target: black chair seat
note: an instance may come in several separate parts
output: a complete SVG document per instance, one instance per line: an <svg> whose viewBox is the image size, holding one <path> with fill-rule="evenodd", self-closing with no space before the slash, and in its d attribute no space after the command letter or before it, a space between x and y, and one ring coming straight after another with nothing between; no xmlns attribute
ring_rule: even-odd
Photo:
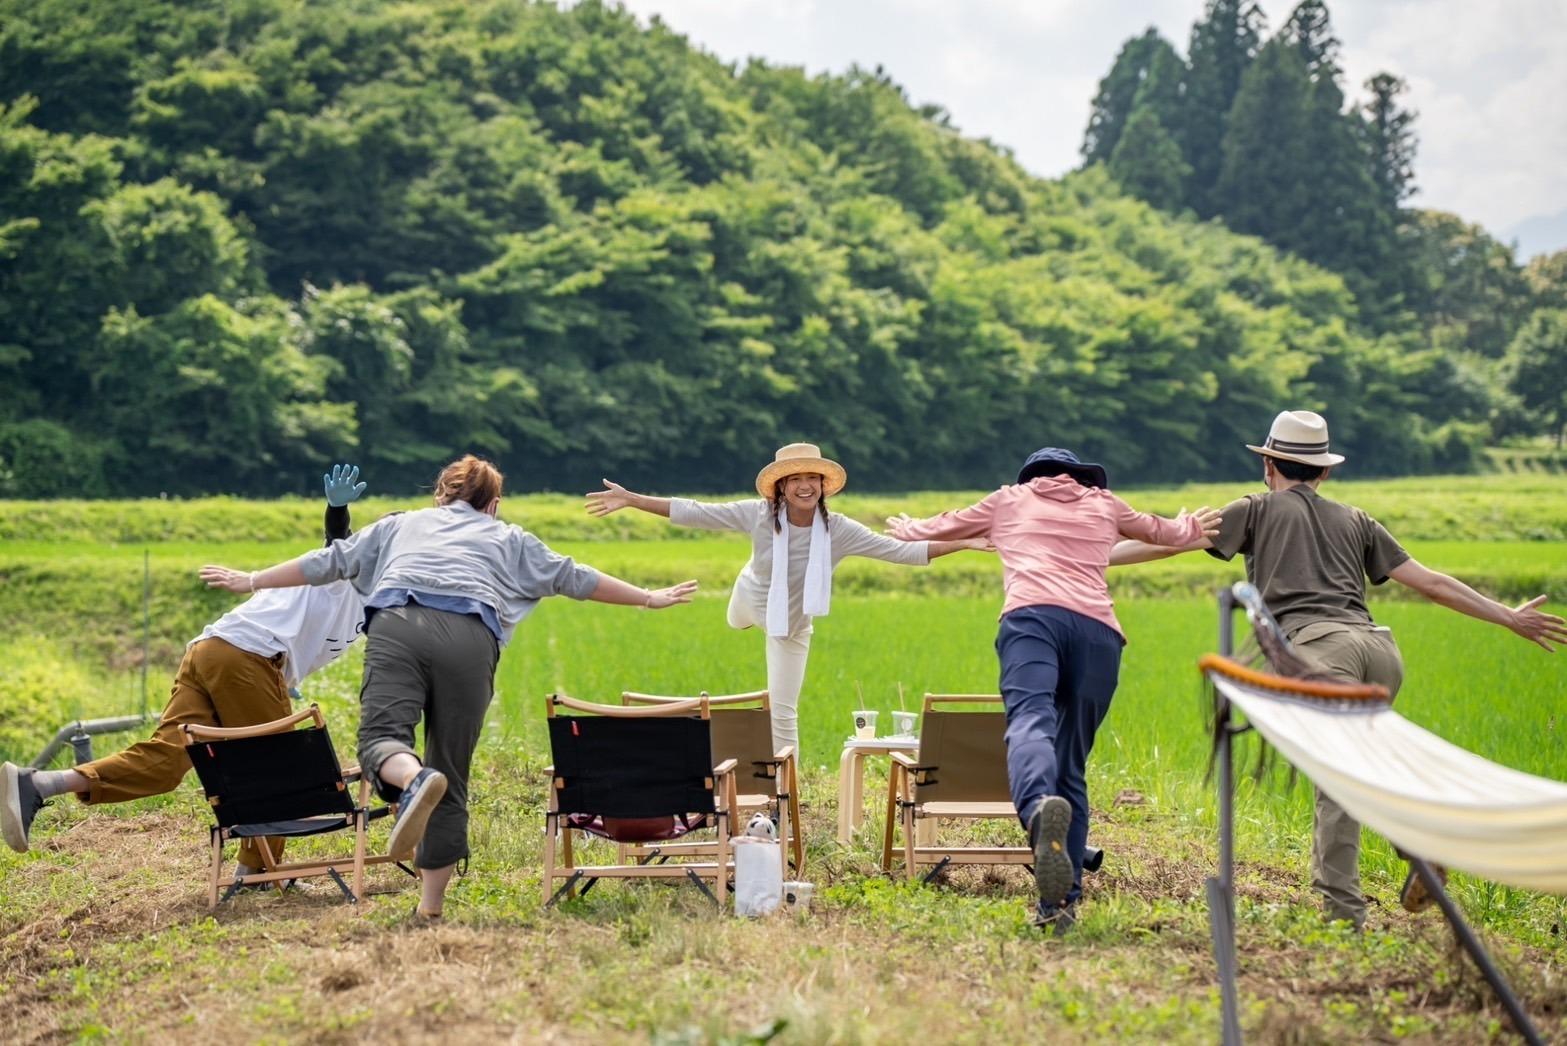
<svg viewBox="0 0 1567 1046"><path fill-rule="evenodd" d="M232 826L228 829L230 836L240 838L271 837L304 837L343 829L352 826L352 819L347 816L332 816L278 821Z"/></svg>

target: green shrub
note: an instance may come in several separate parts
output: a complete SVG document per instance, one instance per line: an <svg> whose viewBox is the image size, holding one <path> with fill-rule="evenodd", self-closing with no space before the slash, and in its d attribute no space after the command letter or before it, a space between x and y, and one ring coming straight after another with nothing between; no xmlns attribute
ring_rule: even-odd
<svg viewBox="0 0 1567 1046"><path fill-rule="evenodd" d="M102 450L94 441L78 436L57 422L35 418L0 425L0 495L24 498L91 497L105 493Z"/></svg>
<svg viewBox="0 0 1567 1046"><path fill-rule="evenodd" d="M33 635L0 640L0 757L24 764L35 758L52 735L62 726L75 719L133 711L121 700L117 707L103 676L88 669L81 659L46 637Z"/></svg>

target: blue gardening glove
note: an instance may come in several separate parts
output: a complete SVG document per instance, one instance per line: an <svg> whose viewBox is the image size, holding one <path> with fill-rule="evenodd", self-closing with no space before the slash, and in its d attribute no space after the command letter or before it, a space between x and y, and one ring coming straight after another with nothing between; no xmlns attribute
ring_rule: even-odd
<svg viewBox="0 0 1567 1046"><path fill-rule="evenodd" d="M292 700L297 702L303 700L303 696L299 689L291 686L288 690L289 695Z"/></svg>
<svg viewBox="0 0 1567 1046"><path fill-rule="evenodd" d="M323 476L325 495L329 505L335 507L345 506L355 500L363 493L367 486L367 482L358 482L359 467L344 464L334 465L331 472Z"/></svg>

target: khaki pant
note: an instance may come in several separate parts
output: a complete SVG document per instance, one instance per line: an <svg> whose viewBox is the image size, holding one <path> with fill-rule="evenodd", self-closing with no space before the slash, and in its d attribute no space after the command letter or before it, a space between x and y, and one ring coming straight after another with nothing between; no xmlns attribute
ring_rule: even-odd
<svg viewBox="0 0 1567 1046"><path fill-rule="evenodd" d="M290 715L290 701L280 669L282 654L270 659L240 649L215 636L190 645L177 671L169 701L152 736L116 754L74 767L90 781L90 791L77 797L90 804L120 802L171 792L191 769L179 727L186 723L227 727L255 726ZM263 866L259 850L253 840L242 841L239 861L255 869ZM281 856L283 839L268 839L274 856Z"/></svg>
<svg viewBox="0 0 1567 1046"><path fill-rule="evenodd" d="M1321 622L1306 626L1292 637L1292 644L1299 655L1317 669L1340 681L1379 684L1396 696L1403 679L1403 662L1390 631L1346 624ZM1359 928L1365 921L1367 909L1359 878L1360 825L1337 804L1317 789L1311 870L1314 889L1322 896L1325 911L1330 919L1346 919Z"/></svg>
<svg viewBox="0 0 1567 1046"><path fill-rule="evenodd" d="M396 802L400 791L379 781L379 770L387 758L400 754L414 755L415 732L423 720L425 747L423 763L447 777L447 791L433 811L413 861L419 869L441 869L457 863L468 856L468 788L472 756L481 737L499 655L498 641L477 615L450 612L412 604L377 610L368 627L362 688L358 751L361 767L375 775L383 798Z"/></svg>

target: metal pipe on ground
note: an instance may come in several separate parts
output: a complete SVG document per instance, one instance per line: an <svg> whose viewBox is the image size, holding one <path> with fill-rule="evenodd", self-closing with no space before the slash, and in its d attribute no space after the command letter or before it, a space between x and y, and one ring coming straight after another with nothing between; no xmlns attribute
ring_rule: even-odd
<svg viewBox="0 0 1567 1046"><path fill-rule="evenodd" d="M60 751L68 745L72 747L77 765L92 760L91 736L122 732L139 728L156 717L145 714L125 716L75 721L64 725L30 766L36 769L46 768Z"/></svg>

